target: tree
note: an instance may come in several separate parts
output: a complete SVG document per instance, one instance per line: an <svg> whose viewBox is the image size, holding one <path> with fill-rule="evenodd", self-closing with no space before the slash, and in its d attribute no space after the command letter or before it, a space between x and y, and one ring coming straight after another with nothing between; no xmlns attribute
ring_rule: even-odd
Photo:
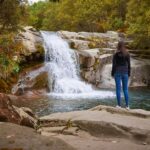
<svg viewBox="0 0 150 150"><path fill-rule="evenodd" d="M21 22L23 18L27 18L25 17L26 13L26 10L25 12L26 6L26 0L0 0L0 23L1 31L4 30L13 30L13 31L18 29Z"/></svg>
<svg viewBox="0 0 150 150"><path fill-rule="evenodd" d="M126 21L126 23L128 27L128 35L134 38L133 48L149 49L150 47L150 43L149 45L150 39L150 1L148 0L143 0L145 1L139 0L130 0L128 3Z"/></svg>

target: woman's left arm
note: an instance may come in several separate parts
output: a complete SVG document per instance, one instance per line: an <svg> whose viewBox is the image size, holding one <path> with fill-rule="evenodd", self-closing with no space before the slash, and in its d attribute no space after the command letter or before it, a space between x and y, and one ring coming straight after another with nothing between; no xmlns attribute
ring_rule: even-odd
<svg viewBox="0 0 150 150"><path fill-rule="evenodd" d="M130 59L130 55L128 55L128 75L130 78L131 70L131 64Z"/></svg>

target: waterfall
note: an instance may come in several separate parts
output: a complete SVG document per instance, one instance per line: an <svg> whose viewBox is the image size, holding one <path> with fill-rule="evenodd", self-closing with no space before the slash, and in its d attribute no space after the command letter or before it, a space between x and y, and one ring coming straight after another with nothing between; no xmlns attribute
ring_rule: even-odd
<svg viewBox="0 0 150 150"><path fill-rule="evenodd" d="M86 93L91 92L93 91L92 86L88 84L81 80L78 71L79 71L77 65L78 67L76 56L74 50L70 49L68 43L60 37L56 34L58 33L43 31L41 33L44 41L45 57L45 64L48 71L49 77L49 88L51 92L58 93Z"/></svg>

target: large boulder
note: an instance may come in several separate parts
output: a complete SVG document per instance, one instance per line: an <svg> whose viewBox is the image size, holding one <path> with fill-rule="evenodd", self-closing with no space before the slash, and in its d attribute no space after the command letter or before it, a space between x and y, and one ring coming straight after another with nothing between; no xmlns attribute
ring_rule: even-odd
<svg viewBox="0 0 150 150"><path fill-rule="evenodd" d="M132 66L131 70L132 68L131 73L131 77L129 85L132 87L145 86L150 86L150 64L149 60L143 59L131 59L131 68Z"/></svg>
<svg viewBox="0 0 150 150"><path fill-rule="evenodd" d="M9 97L4 94L0 93L0 121L11 122L15 123L19 123L19 115L14 109L12 105L12 103Z"/></svg>
<svg viewBox="0 0 150 150"><path fill-rule="evenodd" d="M90 49L82 51L77 51L79 58L81 76L87 81L95 85L96 85L100 84L101 80L101 76L102 68L107 64L111 63L112 59L112 53L114 50L115 49L102 48L104 49L98 48L94 49Z"/></svg>
<svg viewBox="0 0 150 150"><path fill-rule="evenodd" d="M99 49L98 48L96 49L90 49L82 51L76 51L77 55L78 53L80 66L82 68L86 68L86 69L91 67L95 64L96 58L97 58L99 53Z"/></svg>
<svg viewBox="0 0 150 150"><path fill-rule="evenodd" d="M38 120L37 118L32 111L28 108L19 108L13 105L11 100L10 97L4 94L0 93L0 121L3 122L10 122L26 126L31 127L33 128L37 126L37 122Z"/></svg>
<svg viewBox="0 0 150 150"><path fill-rule="evenodd" d="M44 65L40 65L39 67L33 68L24 72L21 74L20 75L18 82L12 89L12 94L21 95L25 93L27 91L46 89L47 91L48 87L48 73L46 69L46 66Z"/></svg>
<svg viewBox="0 0 150 150"><path fill-rule="evenodd" d="M19 38L21 38L22 41L24 46L27 48L25 50L27 51L24 53L32 53L37 51L36 45L37 46L38 44L42 44L43 40L42 42L42 38L40 32L39 32L32 27L29 26L25 27L24 26L24 31L20 33Z"/></svg>

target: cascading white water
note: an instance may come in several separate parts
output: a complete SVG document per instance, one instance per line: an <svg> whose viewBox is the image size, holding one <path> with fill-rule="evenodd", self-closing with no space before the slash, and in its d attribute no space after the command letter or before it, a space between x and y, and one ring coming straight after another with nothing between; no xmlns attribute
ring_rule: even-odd
<svg viewBox="0 0 150 150"><path fill-rule="evenodd" d="M49 87L52 92L57 93L84 93L91 92L93 91L92 86L88 84L83 81L82 82L80 78L78 75L77 64L75 52L71 49L69 47L68 43L60 37L55 33L54 32L50 32L42 31L41 33L44 40L45 58L45 62L49 75Z"/></svg>

